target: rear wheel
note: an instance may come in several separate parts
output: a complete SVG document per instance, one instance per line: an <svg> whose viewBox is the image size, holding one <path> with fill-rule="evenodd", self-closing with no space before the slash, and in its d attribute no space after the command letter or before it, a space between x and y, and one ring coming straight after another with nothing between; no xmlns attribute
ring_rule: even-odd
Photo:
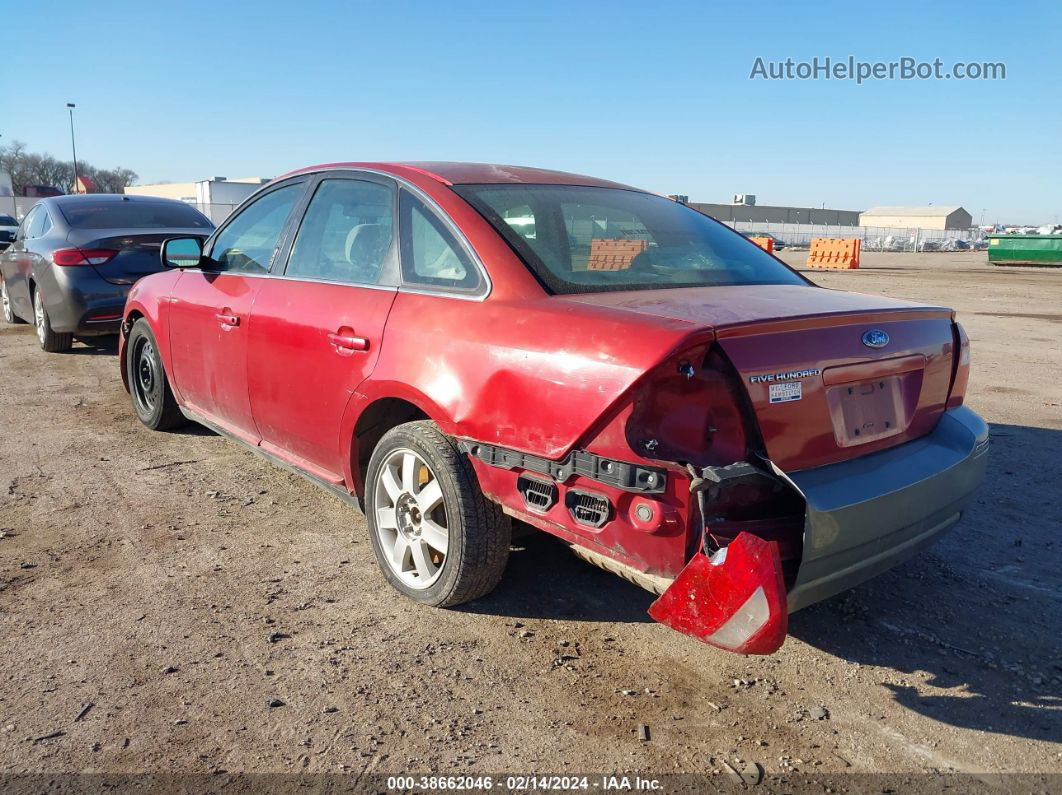
<svg viewBox="0 0 1062 795"><path fill-rule="evenodd" d="M133 406L138 417L144 425L153 430L165 430L185 424L187 420L180 410L172 393L159 355L156 341L147 320L141 318L135 322L130 332L126 348L126 369Z"/></svg>
<svg viewBox="0 0 1062 795"><path fill-rule="evenodd" d="M483 495L471 465L449 437L430 421L418 421L397 426L384 435L372 453L366 478L365 499L371 541L384 577L400 592L420 603L441 607L453 606L485 595L498 584L507 561L511 536L511 522L498 506Z"/></svg>
<svg viewBox="0 0 1062 795"><path fill-rule="evenodd" d="M40 288L35 288L33 292L34 318L38 339L42 349L47 352L67 352L72 346L72 333L57 333L52 329L48 315L43 303L42 294Z"/></svg>
<svg viewBox="0 0 1062 795"><path fill-rule="evenodd" d="M6 285L6 281L0 273L0 308L2 308L2 315L5 322L11 324L23 323L26 322L14 314L9 294Z"/></svg>

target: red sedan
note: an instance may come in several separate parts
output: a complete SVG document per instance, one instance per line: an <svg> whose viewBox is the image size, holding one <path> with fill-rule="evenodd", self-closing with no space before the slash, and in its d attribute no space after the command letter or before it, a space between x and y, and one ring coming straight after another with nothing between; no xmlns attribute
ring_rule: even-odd
<svg viewBox="0 0 1062 795"><path fill-rule="evenodd" d="M986 424L963 404L969 369L968 341L952 310L820 288L724 225L667 198L604 180L536 169L492 165L341 163L309 168L278 179L247 200L209 239L171 238L161 254L168 270L139 280L130 293L122 327L121 371L139 419L155 430L194 420L238 440L364 508L380 570L396 589L425 605L450 606L486 595L503 576L514 519L563 538L582 557L661 595L649 610L655 619L714 645L747 653L770 653L784 641L789 612L851 587L915 553L957 522L984 473L988 440Z"/></svg>

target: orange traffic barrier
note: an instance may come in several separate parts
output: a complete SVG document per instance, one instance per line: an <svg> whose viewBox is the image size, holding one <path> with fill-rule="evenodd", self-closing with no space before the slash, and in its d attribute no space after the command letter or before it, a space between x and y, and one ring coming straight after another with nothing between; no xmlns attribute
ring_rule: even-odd
<svg viewBox="0 0 1062 795"><path fill-rule="evenodd" d="M634 258L643 252L647 246L647 240L604 239L596 238L591 241L591 248L586 270L597 271L616 271L629 269Z"/></svg>
<svg viewBox="0 0 1062 795"><path fill-rule="evenodd" d="M858 269L860 260L860 239L831 239L817 238L812 240L807 263L807 267L823 269Z"/></svg>
<svg viewBox="0 0 1062 795"><path fill-rule="evenodd" d="M773 253L774 249L774 242L773 238L765 237L750 237L749 240L761 248L770 253Z"/></svg>

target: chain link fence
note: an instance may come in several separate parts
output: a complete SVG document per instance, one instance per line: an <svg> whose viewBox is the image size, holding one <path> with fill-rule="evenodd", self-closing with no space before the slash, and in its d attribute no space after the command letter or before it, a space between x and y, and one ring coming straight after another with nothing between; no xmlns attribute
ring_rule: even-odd
<svg viewBox="0 0 1062 795"><path fill-rule="evenodd" d="M788 247L798 249L810 247L810 242L813 238L848 239L860 239L862 251L894 251L898 252L979 250L988 246L982 230L941 230L937 229L841 226L736 221L726 223L737 231L744 233L767 233L781 241Z"/></svg>

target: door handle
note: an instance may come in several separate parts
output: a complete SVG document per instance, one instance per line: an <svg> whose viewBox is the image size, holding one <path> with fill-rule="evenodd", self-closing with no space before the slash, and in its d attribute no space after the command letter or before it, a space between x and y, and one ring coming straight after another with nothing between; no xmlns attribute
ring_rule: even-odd
<svg viewBox="0 0 1062 795"><path fill-rule="evenodd" d="M235 327L239 325L240 319L239 317L233 314L229 314L224 312L220 312L215 315L217 321L224 326L230 326Z"/></svg>
<svg viewBox="0 0 1062 795"><path fill-rule="evenodd" d="M367 351L369 348L369 341L363 337L354 336L353 334L328 333L327 337L330 344L337 349L337 352L346 351Z"/></svg>

